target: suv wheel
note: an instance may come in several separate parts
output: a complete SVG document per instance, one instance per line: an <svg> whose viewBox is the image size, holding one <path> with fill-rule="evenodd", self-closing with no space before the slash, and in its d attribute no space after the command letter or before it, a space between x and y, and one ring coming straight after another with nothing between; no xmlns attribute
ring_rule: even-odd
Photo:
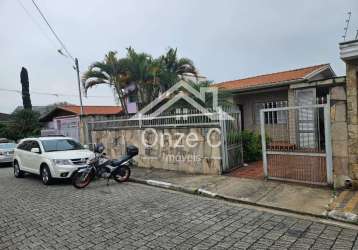
<svg viewBox="0 0 358 250"><path fill-rule="evenodd" d="M43 184L48 185L50 185L51 184L53 179L52 178L51 173L48 167L48 165L47 167L46 165L42 167L40 172L41 176L41 177Z"/></svg>
<svg viewBox="0 0 358 250"><path fill-rule="evenodd" d="M14 175L16 178L20 178L24 176L24 172L21 170L20 169L19 165L17 161L15 161L13 166L14 168Z"/></svg>

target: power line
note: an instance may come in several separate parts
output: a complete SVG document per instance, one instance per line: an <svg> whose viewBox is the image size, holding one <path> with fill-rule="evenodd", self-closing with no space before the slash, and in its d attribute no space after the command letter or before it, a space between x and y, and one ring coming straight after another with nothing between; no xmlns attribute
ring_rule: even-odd
<svg viewBox="0 0 358 250"><path fill-rule="evenodd" d="M62 52L63 51L61 50L63 46L60 42L61 48L61 49L58 49L58 47L57 43L54 42L50 37L44 30L42 26L38 23L36 19L25 6L22 2L21 0L17 0L19 4L20 5L27 15L35 25L41 32L51 44L55 50L66 58L69 59L73 64L73 58L71 58L66 54Z"/></svg>
<svg viewBox="0 0 358 250"><path fill-rule="evenodd" d="M76 70L77 77L77 81L79 93L77 97L79 97L81 110L80 113L80 120L82 120L83 111L82 96L80 78L79 67L78 58L74 58L67 48L64 43L59 37L52 26L50 24L38 5L36 4L35 0L32 0L32 2L35 7L48 27L51 31L54 36L61 46L61 49L58 49L57 52L69 59L72 59L72 61L75 65L74 69ZM65 52L65 55L62 51L62 48Z"/></svg>
<svg viewBox="0 0 358 250"><path fill-rule="evenodd" d="M60 97L58 96L69 97L78 97L78 95L71 94L57 93L46 92L34 91L30 91L30 94L45 95L53 96ZM0 88L0 91L7 92L11 92L15 93L22 94L22 91L13 89ZM113 96L86 96L89 98L113 98Z"/></svg>
<svg viewBox="0 0 358 250"><path fill-rule="evenodd" d="M36 20L32 14L31 16L31 14L22 2L21 0L17 0L17 1L21 7L27 15L35 25L41 32L44 36L50 43L55 49L57 49L57 45L55 45L55 43L48 35L41 26Z"/></svg>
<svg viewBox="0 0 358 250"><path fill-rule="evenodd" d="M55 31L50 24L39 7L36 3L35 0L32 0L32 2L40 14L43 19L46 23L57 40L60 44L61 46L65 51L68 56L73 60L75 60L74 58L68 50L65 45L56 33Z"/></svg>

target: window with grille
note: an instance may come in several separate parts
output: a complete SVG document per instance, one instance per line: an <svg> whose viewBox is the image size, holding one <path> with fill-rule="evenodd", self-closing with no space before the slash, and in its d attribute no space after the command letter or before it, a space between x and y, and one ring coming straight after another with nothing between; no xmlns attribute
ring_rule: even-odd
<svg viewBox="0 0 358 250"><path fill-rule="evenodd" d="M137 94L138 93L132 92L128 95L128 101L129 103L133 103L138 101Z"/></svg>
<svg viewBox="0 0 358 250"><path fill-rule="evenodd" d="M286 124L288 119L288 112L287 110L283 110L281 111L277 111L265 112L265 124ZM263 109L286 107L288 106L288 101L272 101L270 102L257 102L255 108L255 110L256 124L260 124L260 110Z"/></svg>

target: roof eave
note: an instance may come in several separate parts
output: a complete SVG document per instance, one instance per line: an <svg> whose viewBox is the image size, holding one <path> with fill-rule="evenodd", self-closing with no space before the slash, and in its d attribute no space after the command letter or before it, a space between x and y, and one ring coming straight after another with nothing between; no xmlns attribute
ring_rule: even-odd
<svg viewBox="0 0 358 250"><path fill-rule="evenodd" d="M55 111L59 109L69 112L73 113L73 115L77 115L76 113L70 110L66 109L65 109L62 107L58 107L60 106L53 108L50 112L46 114L39 118L39 121L42 122L46 122L50 120L52 120L48 118L51 117Z"/></svg>
<svg viewBox="0 0 358 250"><path fill-rule="evenodd" d="M332 74L332 77L336 77L336 75L332 68L330 64L328 64L326 65L321 67L315 70L304 76L305 77L303 78L308 80L318 74L328 69L329 69Z"/></svg>
<svg viewBox="0 0 358 250"><path fill-rule="evenodd" d="M273 88L287 86L294 83L304 82L306 80L302 78L299 79L296 79L288 81L278 82L267 84L252 86L246 88L232 89L221 89L219 88L220 91L228 92L232 93L236 93L252 91L263 89Z"/></svg>

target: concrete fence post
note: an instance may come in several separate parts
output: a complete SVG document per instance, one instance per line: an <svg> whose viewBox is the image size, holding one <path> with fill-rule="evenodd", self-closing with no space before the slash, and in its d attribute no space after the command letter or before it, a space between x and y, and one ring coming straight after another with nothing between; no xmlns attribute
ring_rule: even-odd
<svg viewBox="0 0 358 250"><path fill-rule="evenodd" d="M327 183L329 184L333 184L333 171L332 152L332 147L331 130L331 126L330 107L330 97L331 96L327 95L327 103L324 108L324 120L325 136L326 156Z"/></svg>
<svg viewBox="0 0 358 250"><path fill-rule="evenodd" d="M268 178L268 167L266 149L266 142L265 125L265 115L264 110L260 110L260 122L261 134L262 152L263 167L264 173L265 178Z"/></svg>
<svg viewBox="0 0 358 250"><path fill-rule="evenodd" d="M347 116L348 138L348 156L349 174L352 179L358 182L358 39L355 40L343 42L339 44L340 50L340 56L342 60L346 63L346 81L347 103Z"/></svg>

